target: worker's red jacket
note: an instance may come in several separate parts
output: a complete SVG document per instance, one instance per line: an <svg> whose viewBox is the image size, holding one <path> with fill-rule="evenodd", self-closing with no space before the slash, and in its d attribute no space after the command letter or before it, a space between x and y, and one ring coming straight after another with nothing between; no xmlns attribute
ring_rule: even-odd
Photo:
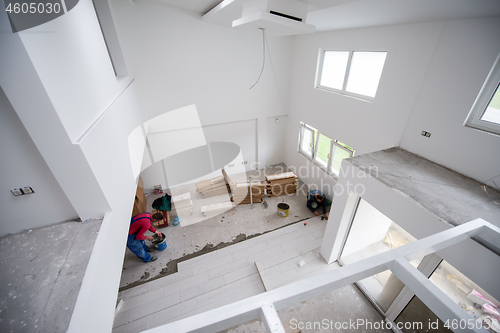
<svg viewBox="0 0 500 333"><path fill-rule="evenodd" d="M151 213L146 212L136 215L132 218L129 230L129 235L137 234L135 238L139 240L143 240L146 239L145 232L149 230L154 233L156 233L156 229L151 225L152 218Z"/></svg>

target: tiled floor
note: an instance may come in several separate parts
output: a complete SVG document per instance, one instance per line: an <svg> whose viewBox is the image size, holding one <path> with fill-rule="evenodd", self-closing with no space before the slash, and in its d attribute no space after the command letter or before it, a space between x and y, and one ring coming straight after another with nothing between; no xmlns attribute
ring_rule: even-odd
<svg viewBox="0 0 500 333"><path fill-rule="evenodd" d="M123 299L124 303L115 319L113 332L138 332L246 298L306 276L333 266L327 265L319 255L319 250L326 222L316 217L307 221L307 226L300 222L183 262L178 263L178 273L124 291L119 294L118 299ZM302 260L305 264L299 267L298 263Z"/></svg>

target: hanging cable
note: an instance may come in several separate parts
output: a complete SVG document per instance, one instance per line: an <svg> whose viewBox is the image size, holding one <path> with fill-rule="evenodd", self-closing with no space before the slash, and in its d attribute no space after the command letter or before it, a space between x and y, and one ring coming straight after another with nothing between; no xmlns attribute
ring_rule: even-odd
<svg viewBox="0 0 500 333"><path fill-rule="evenodd" d="M249 89L252 89L259 81L262 75L264 69L265 63L265 54L266 48L265 35L265 29L263 28L258 28L262 31L263 49L263 61L261 71L259 76L257 80Z"/></svg>
<svg viewBox="0 0 500 333"><path fill-rule="evenodd" d="M281 101L286 112L288 116L288 118L293 127L297 130L299 130L299 129L292 119L291 119L289 111L285 103L279 86L274 68L270 49L268 44L267 37L268 36L264 36L265 40L265 44L266 44L272 71L276 86L278 90Z"/></svg>

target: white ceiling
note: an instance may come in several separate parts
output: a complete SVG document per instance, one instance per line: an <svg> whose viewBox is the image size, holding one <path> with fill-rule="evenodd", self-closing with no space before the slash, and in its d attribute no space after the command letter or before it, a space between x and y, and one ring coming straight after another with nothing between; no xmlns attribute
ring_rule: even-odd
<svg viewBox="0 0 500 333"><path fill-rule="evenodd" d="M500 0L300 0L310 5L306 23L316 25L316 31L336 30L396 24L412 23L429 21L461 19L494 16L500 16ZM222 1L220 0L156 0L174 6L195 12L202 16Z"/></svg>

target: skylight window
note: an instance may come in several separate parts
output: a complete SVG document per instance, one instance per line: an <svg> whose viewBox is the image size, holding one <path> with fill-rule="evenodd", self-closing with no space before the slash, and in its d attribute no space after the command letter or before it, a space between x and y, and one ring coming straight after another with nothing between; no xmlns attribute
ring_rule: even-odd
<svg viewBox="0 0 500 333"><path fill-rule="evenodd" d="M497 88L486 109L482 116L480 118L481 121L484 121L500 125L500 93L498 87Z"/></svg>
<svg viewBox="0 0 500 333"><path fill-rule="evenodd" d="M324 51L320 60L319 73L316 87L322 89L338 92L348 95L371 99L375 98L387 54L387 52L377 51L370 52L354 51Z"/></svg>
<svg viewBox="0 0 500 333"><path fill-rule="evenodd" d="M464 125L471 127L496 134L500 134L500 88L499 90L500 82L500 54L496 60L481 90L474 103Z"/></svg>

